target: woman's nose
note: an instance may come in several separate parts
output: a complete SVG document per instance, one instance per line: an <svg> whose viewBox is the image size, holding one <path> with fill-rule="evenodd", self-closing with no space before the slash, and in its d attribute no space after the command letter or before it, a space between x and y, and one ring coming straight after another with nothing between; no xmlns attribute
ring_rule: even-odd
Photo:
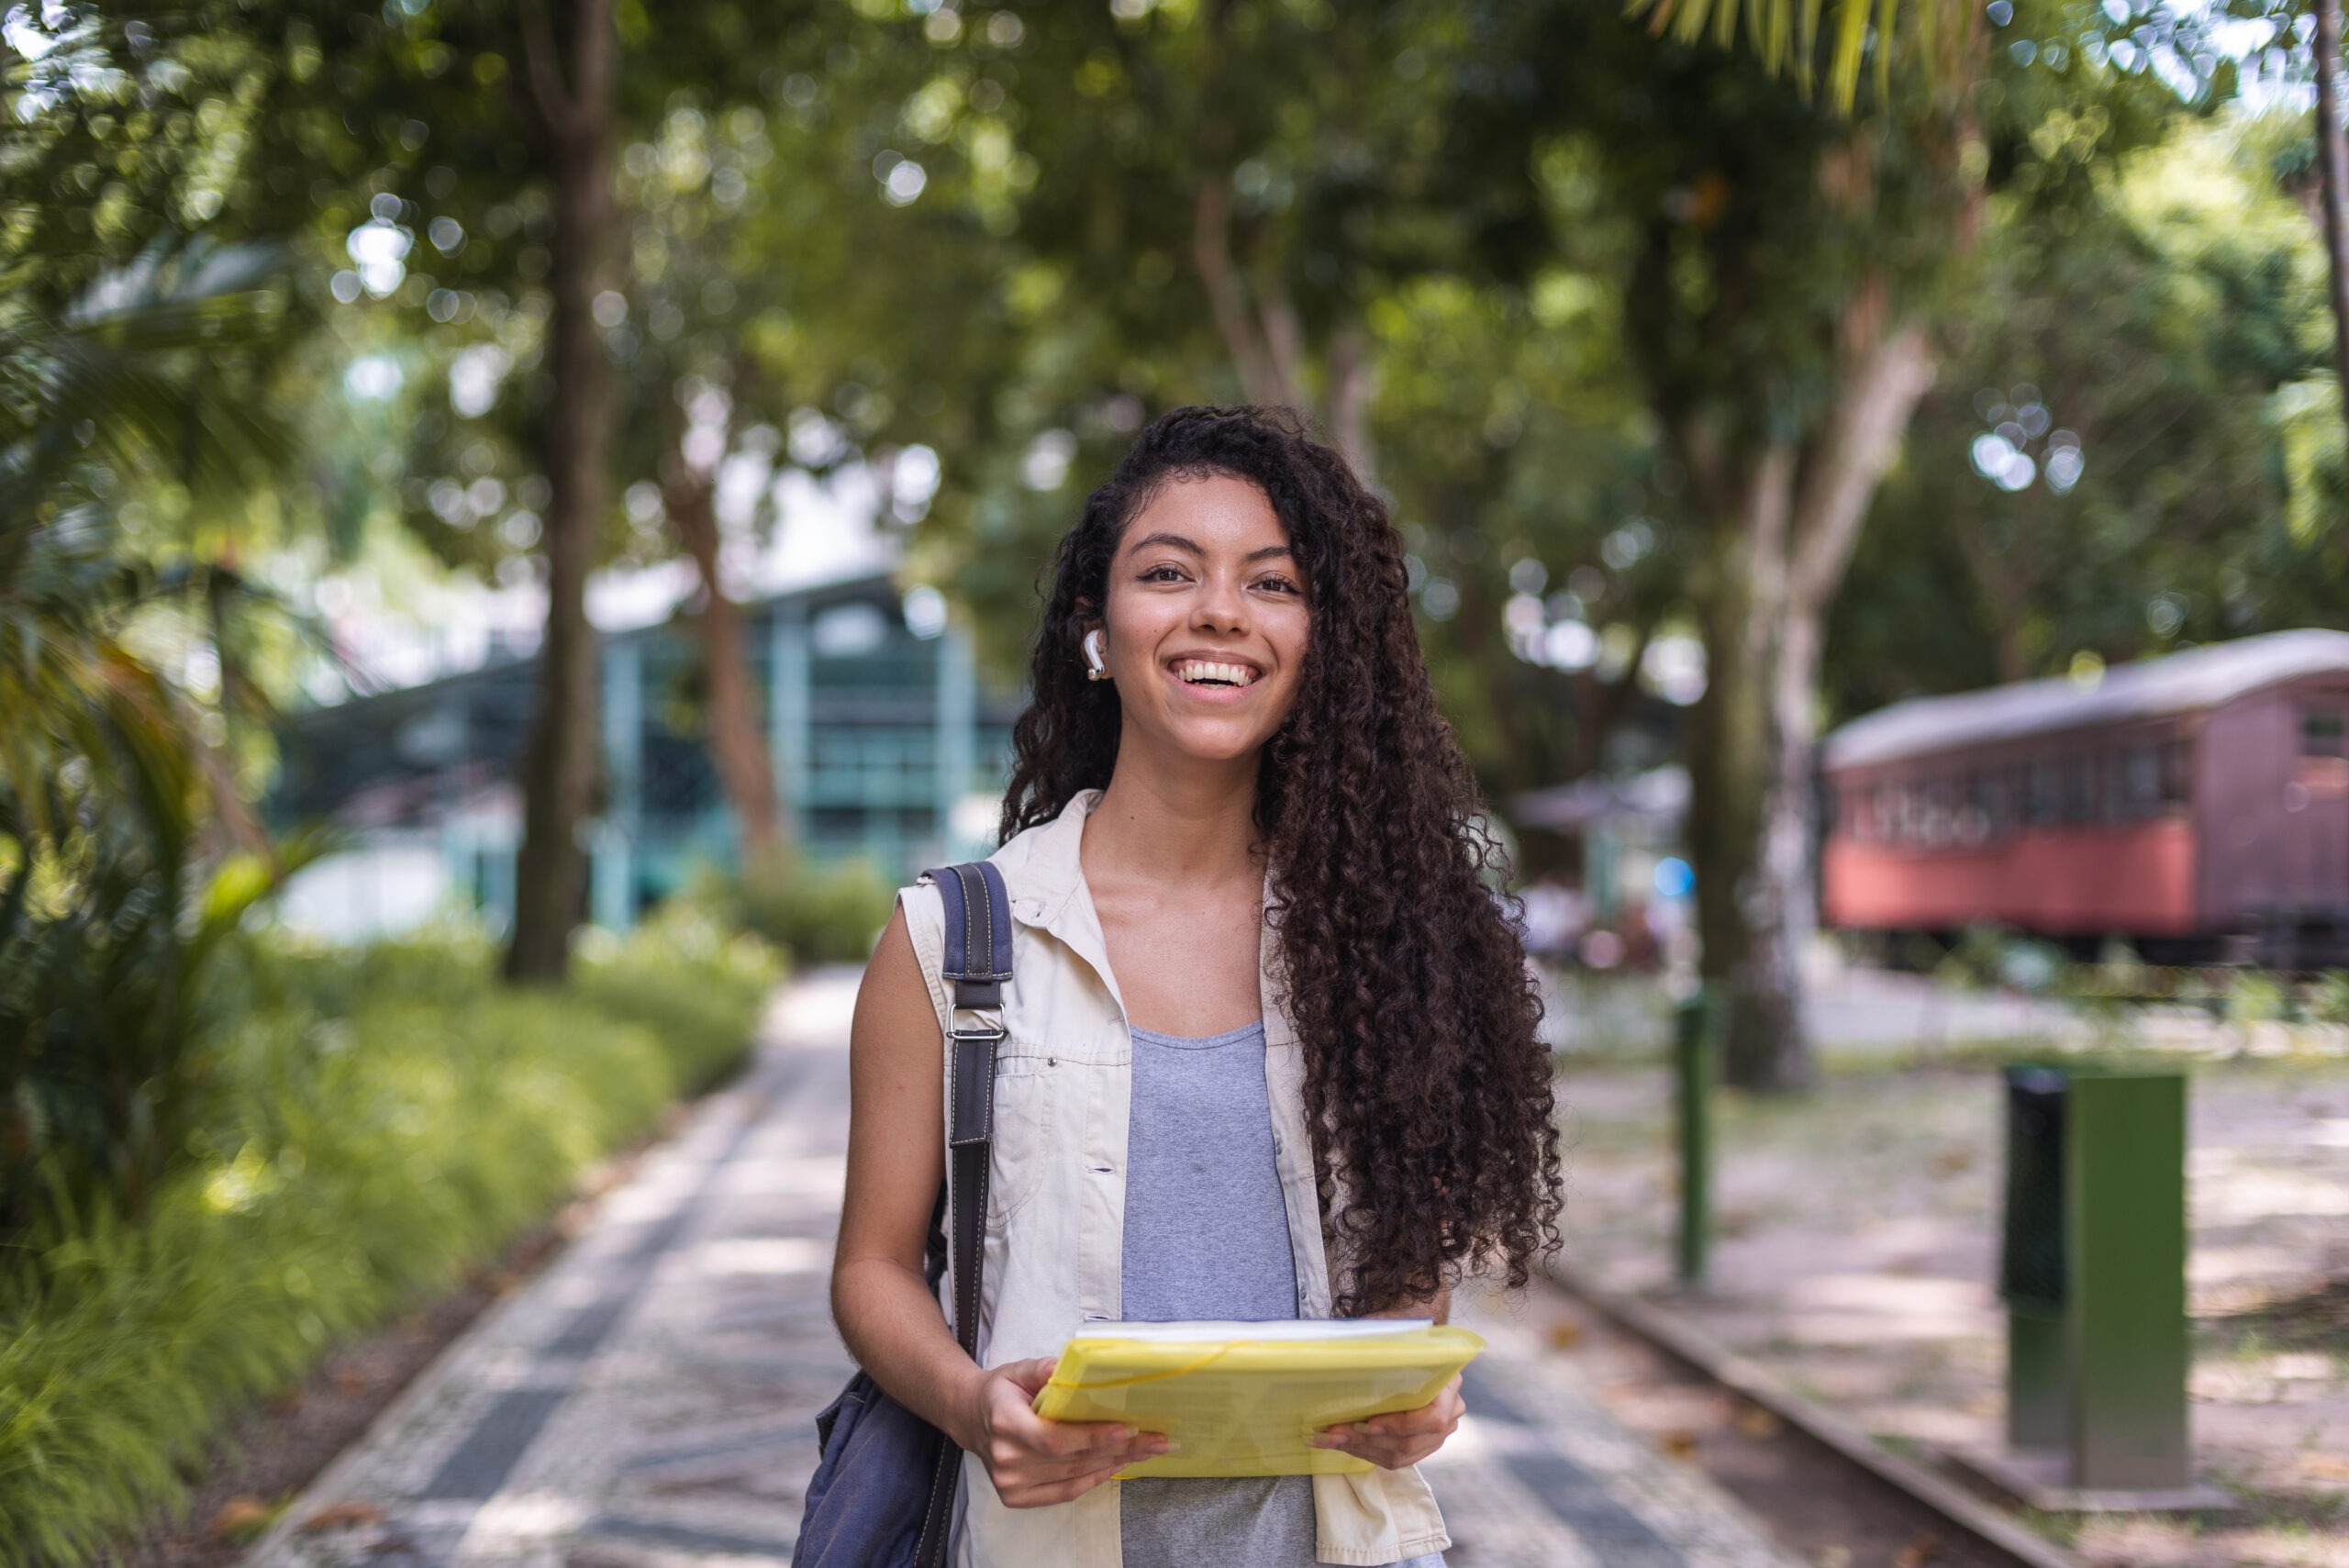
<svg viewBox="0 0 2349 1568"><path fill-rule="evenodd" d="M1244 591L1237 581L1210 575L1195 603L1193 623L1202 629L1238 631L1246 629L1248 622L1248 604Z"/></svg>

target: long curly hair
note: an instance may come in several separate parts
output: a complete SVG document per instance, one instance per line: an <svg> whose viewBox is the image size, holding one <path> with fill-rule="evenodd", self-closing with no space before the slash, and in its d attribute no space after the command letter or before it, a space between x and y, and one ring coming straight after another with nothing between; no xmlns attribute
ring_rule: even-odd
<svg viewBox="0 0 2349 1568"><path fill-rule="evenodd" d="M1115 683L1087 681L1079 639L1108 598L1109 567L1125 528L1166 483L1222 475L1260 486L1285 527L1306 588L1311 628L1294 711L1261 754L1254 818L1268 862L1268 908L1287 1006L1305 1053L1304 1092L1343 1317L1426 1299L1464 1274L1497 1266L1521 1286L1537 1255L1557 1247L1561 1183L1549 1053L1535 1035L1542 1010L1512 919L1484 878L1503 867L1468 768L1437 703L1412 624L1403 545L1383 503L1290 414L1255 408L1181 407L1147 428L1059 546L1031 664L1032 701L1014 728L1015 766L1000 827L1003 839L1055 817L1079 792L1110 783L1122 721Z"/></svg>

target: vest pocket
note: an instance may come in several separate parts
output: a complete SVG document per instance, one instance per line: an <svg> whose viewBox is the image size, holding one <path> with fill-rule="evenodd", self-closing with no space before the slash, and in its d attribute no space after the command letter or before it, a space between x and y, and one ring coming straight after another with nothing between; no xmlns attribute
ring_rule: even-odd
<svg viewBox="0 0 2349 1568"><path fill-rule="evenodd" d="M987 1226L999 1232L1010 1218L1035 1195L1052 1156L1052 1102L1062 1068L1043 1051L1008 1040L999 1047L996 1065Z"/></svg>

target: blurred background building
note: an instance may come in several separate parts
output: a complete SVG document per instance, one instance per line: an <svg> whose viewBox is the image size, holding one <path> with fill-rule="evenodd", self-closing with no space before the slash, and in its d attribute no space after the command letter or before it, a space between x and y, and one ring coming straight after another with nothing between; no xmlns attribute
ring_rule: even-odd
<svg viewBox="0 0 2349 1568"><path fill-rule="evenodd" d="M766 739L796 846L818 862L863 856L890 880L992 848L1016 699L978 678L968 632L950 622L935 593L901 594L877 572L777 594L740 606L754 679L765 694ZM287 895L287 917L305 928L342 938L402 929L451 907L471 908L501 929L510 915L520 809L516 778L536 696L537 662L507 651L475 669L296 713L283 726L283 779L271 805L282 820L324 819L343 832L345 846L301 873ZM688 629L668 620L607 635L603 645L600 716L607 801L589 828L591 918L619 930L703 867L738 864L737 829L703 737L700 653Z"/></svg>

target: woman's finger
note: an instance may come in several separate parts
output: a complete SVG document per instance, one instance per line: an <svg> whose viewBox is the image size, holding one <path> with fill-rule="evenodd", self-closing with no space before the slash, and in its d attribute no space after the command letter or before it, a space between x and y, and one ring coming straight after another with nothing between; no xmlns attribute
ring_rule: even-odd
<svg viewBox="0 0 2349 1568"><path fill-rule="evenodd" d="M1462 1379L1456 1375L1432 1401L1418 1409L1380 1415L1352 1424L1376 1435L1402 1435L1435 1431L1449 1432L1465 1410L1461 1396Z"/></svg>
<svg viewBox="0 0 2349 1568"><path fill-rule="evenodd" d="M1048 1382L1056 1365L1056 1357L1043 1357L1005 1363L996 1369L1006 1379L1031 1398L1040 1392Z"/></svg>
<svg viewBox="0 0 2349 1568"><path fill-rule="evenodd" d="M1104 1468L1113 1471L1161 1456L1168 1448L1163 1441L1152 1443L1138 1443L1078 1454L1030 1462L1020 1468L1022 1473L1040 1479L1060 1481Z"/></svg>
<svg viewBox="0 0 2349 1568"><path fill-rule="evenodd" d="M1027 1440L1039 1451L1063 1458L1122 1451L1150 1436L1119 1423L1064 1423L1035 1418L1031 1428L1025 1424L1011 1435Z"/></svg>
<svg viewBox="0 0 2349 1568"><path fill-rule="evenodd" d="M1330 1435L1361 1435L1380 1438L1408 1438L1429 1434L1449 1435L1465 1411L1461 1394L1462 1379L1456 1375L1430 1404L1412 1410L1385 1414L1325 1429Z"/></svg>
<svg viewBox="0 0 2349 1568"><path fill-rule="evenodd" d="M1115 1469L1159 1456L1166 1451L1162 1444L1120 1444L1067 1453L998 1451L989 1468L999 1487L1040 1480L1055 1482L1102 1468Z"/></svg>
<svg viewBox="0 0 2349 1568"><path fill-rule="evenodd" d="M1006 1505L1012 1507L1031 1507L1050 1506L1072 1500L1111 1478L1125 1466L1121 1463L1083 1472L1074 1476L1017 1487L1006 1494L999 1485L998 1492Z"/></svg>
<svg viewBox="0 0 2349 1568"><path fill-rule="evenodd" d="M1381 1468L1391 1470L1401 1469L1430 1457L1442 1446L1440 1439L1430 1438L1403 1442L1389 1440L1355 1440L1327 1445Z"/></svg>

